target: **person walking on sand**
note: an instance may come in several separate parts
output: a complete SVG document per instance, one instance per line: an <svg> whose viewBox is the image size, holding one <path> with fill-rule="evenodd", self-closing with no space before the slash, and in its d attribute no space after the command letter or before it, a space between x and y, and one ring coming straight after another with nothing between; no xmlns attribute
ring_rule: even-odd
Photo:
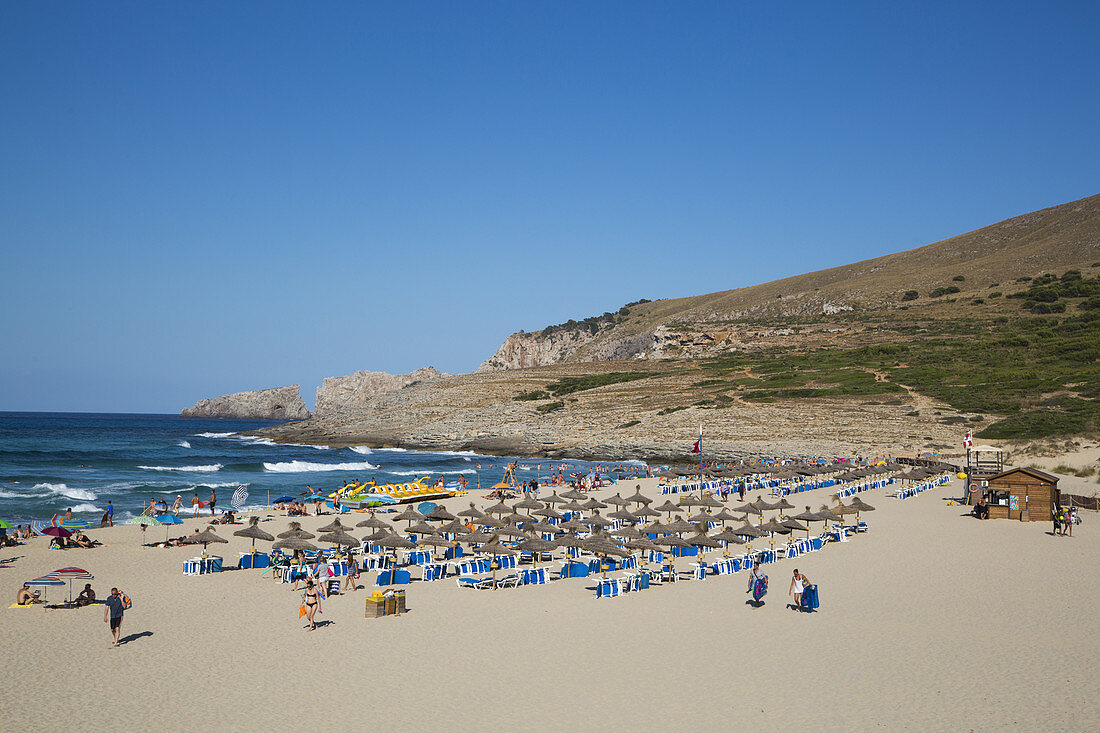
<svg viewBox="0 0 1100 733"><path fill-rule="evenodd" d="M212 517L215 513L216 499L217 499L215 490L211 489L209 505Z"/></svg>
<svg viewBox="0 0 1100 733"><path fill-rule="evenodd" d="M797 609L801 612L803 611L801 602L804 589L808 582L807 578L796 569L794 569L791 584L789 590L789 595L793 595L794 603Z"/></svg>
<svg viewBox="0 0 1100 733"><path fill-rule="evenodd" d="M110 595L105 599L104 616L104 622L109 624L113 639L112 646L119 646L119 639L120 629L124 613L124 605L121 593L117 587L112 587Z"/></svg>
<svg viewBox="0 0 1100 733"><path fill-rule="evenodd" d="M1059 506L1056 503L1051 506L1051 512L1053 524L1053 530L1052 534L1055 536L1060 536L1060 515L1061 511Z"/></svg>
<svg viewBox="0 0 1100 733"><path fill-rule="evenodd" d="M172 514L178 515L182 509L183 505L181 494L177 496L172 506Z"/></svg>
<svg viewBox="0 0 1100 733"><path fill-rule="evenodd" d="M314 584L313 580L307 580L306 587L303 597L303 605L305 609L305 614L309 623L309 631L316 629L315 618L315 614L321 610L320 601L320 596Z"/></svg>

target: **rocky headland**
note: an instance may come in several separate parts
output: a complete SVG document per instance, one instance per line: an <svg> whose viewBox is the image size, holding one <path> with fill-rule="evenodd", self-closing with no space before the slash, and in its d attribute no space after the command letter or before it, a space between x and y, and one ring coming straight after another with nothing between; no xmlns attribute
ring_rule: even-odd
<svg viewBox="0 0 1100 733"><path fill-rule="evenodd" d="M349 375L325 378L316 392L316 402L315 415L320 416L331 416L360 409L379 396L401 389L413 384L449 376L430 366L405 374L395 375L378 371L359 371Z"/></svg>
<svg viewBox="0 0 1100 733"><path fill-rule="evenodd" d="M614 312L510 335L474 373L450 376L429 367L406 375L364 372L326 380L319 390L314 418L263 432L280 441L468 451L502 455L683 461L703 425L705 456L733 459L750 455L903 455L929 451L957 452L967 429L983 440L1034 440L1087 435L1100 429L1100 379L1095 368L1100 340L1100 195L1016 217L969 233L899 253L744 288L683 298L629 302Z"/></svg>
<svg viewBox="0 0 1100 733"><path fill-rule="evenodd" d="M245 391L227 395L199 400L192 408L183 409L179 415L183 417L282 420L307 420L311 415L300 395L300 385L296 385L251 391Z"/></svg>

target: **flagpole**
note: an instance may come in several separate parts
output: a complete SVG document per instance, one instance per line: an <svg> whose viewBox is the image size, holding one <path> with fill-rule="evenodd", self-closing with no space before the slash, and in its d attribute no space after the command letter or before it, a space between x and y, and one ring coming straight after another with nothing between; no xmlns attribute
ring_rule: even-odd
<svg viewBox="0 0 1100 733"><path fill-rule="evenodd" d="M701 501L703 497L703 446L702 442L703 438L703 423L700 424L699 453L700 457L699 474L699 495Z"/></svg>

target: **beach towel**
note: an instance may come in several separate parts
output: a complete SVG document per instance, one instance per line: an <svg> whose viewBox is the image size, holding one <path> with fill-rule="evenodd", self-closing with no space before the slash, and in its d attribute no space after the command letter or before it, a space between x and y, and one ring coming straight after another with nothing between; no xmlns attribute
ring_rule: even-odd
<svg viewBox="0 0 1100 733"><path fill-rule="evenodd" d="M765 575L757 578L753 583L752 594L754 601L758 602L767 594L768 577Z"/></svg>
<svg viewBox="0 0 1100 733"><path fill-rule="evenodd" d="M11 609L20 608L31 608L35 606L35 604L23 604L13 603L7 608Z"/></svg>
<svg viewBox="0 0 1100 733"><path fill-rule="evenodd" d="M819 607L817 584L813 584L805 586L801 598L801 606L804 611L812 612Z"/></svg>

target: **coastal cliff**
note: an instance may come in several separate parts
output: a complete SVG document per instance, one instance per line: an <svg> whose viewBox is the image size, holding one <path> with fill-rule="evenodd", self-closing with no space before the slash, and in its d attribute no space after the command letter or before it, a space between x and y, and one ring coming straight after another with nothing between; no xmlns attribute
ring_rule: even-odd
<svg viewBox="0 0 1100 733"><path fill-rule="evenodd" d="M223 396L199 400L192 408L181 410L180 417L288 420L304 420L311 416L300 396L299 384L289 386L260 390L240 392Z"/></svg>
<svg viewBox="0 0 1100 733"><path fill-rule="evenodd" d="M345 410L361 408L371 400L380 396L422 381L427 381L449 376L429 366L404 374L395 375L384 372L359 371L349 375L325 378L316 392L316 405L315 414L319 416L331 415Z"/></svg>

